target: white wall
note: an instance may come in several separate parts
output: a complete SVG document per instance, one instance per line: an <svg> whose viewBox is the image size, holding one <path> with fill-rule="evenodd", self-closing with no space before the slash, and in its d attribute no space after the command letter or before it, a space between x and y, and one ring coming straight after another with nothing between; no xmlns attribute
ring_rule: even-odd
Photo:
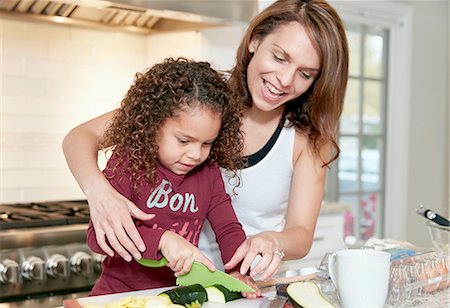
<svg viewBox="0 0 450 308"><path fill-rule="evenodd" d="M247 26L245 23L243 23L223 28L207 29L203 30L202 33L204 38L203 51L204 59L212 63L217 69L224 70L229 70L234 66L235 60L236 52Z"/></svg>
<svg viewBox="0 0 450 308"><path fill-rule="evenodd" d="M136 71L142 69L145 64L146 50L145 40L142 36L53 25L35 22L25 22L6 19L1 19L0 23L1 35L1 162L0 168L1 180L0 202L6 203L79 198L84 197L65 164L61 148L62 138L71 128L80 123L115 108L131 82Z"/></svg>
<svg viewBox="0 0 450 308"><path fill-rule="evenodd" d="M226 27L205 29L201 31L197 31L170 33L161 33L152 35L147 37L147 59L150 65L160 61L168 56L175 57L182 56L194 59L200 61L207 61L211 63L214 68L221 70L227 70L233 67L236 51L245 30L245 24L235 23L237 24Z"/></svg>
<svg viewBox="0 0 450 308"><path fill-rule="evenodd" d="M201 33L197 31L189 31L185 32L181 32L159 33L146 37L147 53L147 61L149 66L161 61L167 57L181 57L191 58L197 60L202 60L202 54L201 45L203 39Z"/></svg>
<svg viewBox="0 0 450 308"><path fill-rule="evenodd" d="M427 230L423 224L424 219L419 216L413 211L420 203L448 217L449 217L449 180L448 175L449 165L449 94L448 90L449 82L449 5L448 1L408 1L413 9L413 32L411 76L404 76L411 79L410 148L409 146L410 155L408 189L407 240L424 246L430 244L430 238Z"/></svg>

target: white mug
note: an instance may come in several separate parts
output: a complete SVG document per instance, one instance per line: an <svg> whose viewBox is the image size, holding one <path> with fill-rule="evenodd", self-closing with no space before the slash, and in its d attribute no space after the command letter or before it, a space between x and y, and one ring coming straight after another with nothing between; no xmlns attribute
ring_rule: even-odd
<svg viewBox="0 0 450 308"><path fill-rule="evenodd" d="M330 255L328 261L329 274L338 291L343 308L358 307L356 308L375 307L383 307L387 297L389 286L390 262L390 255L388 252L365 249L350 249L339 251Z"/></svg>

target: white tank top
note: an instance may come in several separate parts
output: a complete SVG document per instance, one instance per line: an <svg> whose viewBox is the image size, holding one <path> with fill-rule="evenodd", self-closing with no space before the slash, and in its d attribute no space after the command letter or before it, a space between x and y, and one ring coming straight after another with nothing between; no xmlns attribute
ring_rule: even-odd
<svg viewBox="0 0 450 308"><path fill-rule="evenodd" d="M285 216L289 195L293 170L293 156L295 133L295 127L283 127L279 136L272 148L263 159L253 166L240 170L240 186L235 188L233 184L222 169L222 175L227 193L232 197L232 204L238 218L247 236L251 236L263 231L281 231L285 223ZM199 248L219 269L223 269L223 264L213 231L208 221L205 221L200 237L199 244ZM233 188L236 193L233 195Z"/></svg>

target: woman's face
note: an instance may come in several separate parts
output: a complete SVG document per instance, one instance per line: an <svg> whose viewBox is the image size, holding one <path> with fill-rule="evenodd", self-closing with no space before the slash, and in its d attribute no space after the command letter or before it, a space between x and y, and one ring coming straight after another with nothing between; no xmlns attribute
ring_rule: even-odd
<svg viewBox="0 0 450 308"><path fill-rule="evenodd" d="M296 22L292 22L287 24L280 26L260 41L257 37L251 41L248 48L253 55L247 69L247 79L248 87L252 97L253 102L253 106L263 111L269 111L274 110L283 105L287 102L301 95L310 87L320 70L320 58L318 53L302 25Z"/></svg>

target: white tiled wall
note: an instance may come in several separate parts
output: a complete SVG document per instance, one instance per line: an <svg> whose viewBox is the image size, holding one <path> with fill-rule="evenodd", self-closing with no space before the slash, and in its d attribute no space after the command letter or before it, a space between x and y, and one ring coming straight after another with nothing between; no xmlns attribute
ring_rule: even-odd
<svg viewBox="0 0 450 308"><path fill-rule="evenodd" d="M83 198L83 194L68 170L61 149L61 143L64 136L75 125L115 108L133 79L135 72L144 68L146 64L146 40L145 36L115 32L101 31L42 23L0 19L1 39L1 190L0 202L4 203Z"/></svg>
<svg viewBox="0 0 450 308"><path fill-rule="evenodd" d="M160 33L147 37L147 59L150 64L156 63L169 56L174 57L183 56L195 59L201 61L209 61L213 67L219 70L228 70L232 68L234 64L236 51L246 28L246 24L237 23L226 27L205 29L199 31L168 33Z"/></svg>
<svg viewBox="0 0 450 308"><path fill-rule="evenodd" d="M135 73L168 56L182 56L213 62L214 66L221 69L229 69L234 61L234 54L243 30L242 24L225 29L159 34L150 36L88 29L52 24L0 19L1 54L1 111L0 203L40 201L85 198L66 165L61 148L62 139L69 130L78 124L115 108L132 82ZM104 164L104 157L100 154L100 165Z"/></svg>

